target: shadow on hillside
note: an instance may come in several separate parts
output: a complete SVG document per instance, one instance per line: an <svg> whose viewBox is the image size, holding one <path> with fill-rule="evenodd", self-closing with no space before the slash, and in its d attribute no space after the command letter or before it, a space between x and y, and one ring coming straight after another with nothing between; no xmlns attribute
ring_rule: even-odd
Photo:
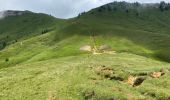
<svg viewBox="0 0 170 100"><path fill-rule="evenodd" d="M170 55L170 48L167 47L170 47L169 41L170 39L169 35L164 34L154 33L146 31L140 30L132 30L125 28L112 28L108 26L109 27L104 27L100 28L100 23L98 27L92 28L94 27L88 27L91 25L81 23L78 21L73 21L72 24L63 28L58 32L60 34L56 34L55 38L54 36L54 41L59 41L70 37L76 35L83 35L88 37L93 36L100 36L107 39L107 38L118 37L126 38L127 39L138 45L145 47L153 51L153 55L151 55L153 58L167 62L170 62L170 56L167 55ZM143 55L145 56L149 57L151 56L149 55Z"/></svg>

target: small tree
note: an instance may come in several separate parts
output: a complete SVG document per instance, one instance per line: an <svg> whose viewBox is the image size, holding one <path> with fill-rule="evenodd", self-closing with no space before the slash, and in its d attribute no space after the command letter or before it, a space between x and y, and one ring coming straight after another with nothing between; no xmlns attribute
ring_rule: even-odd
<svg viewBox="0 0 170 100"><path fill-rule="evenodd" d="M94 12L91 12L91 14L94 14Z"/></svg>
<svg viewBox="0 0 170 100"><path fill-rule="evenodd" d="M163 12L166 8L166 3L163 1L161 1L159 7L159 9Z"/></svg>
<svg viewBox="0 0 170 100"><path fill-rule="evenodd" d="M108 4L108 11L112 11L112 9Z"/></svg>
<svg viewBox="0 0 170 100"><path fill-rule="evenodd" d="M117 11L117 8L115 7L112 9L115 11Z"/></svg>
<svg viewBox="0 0 170 100"><path fill-rule="evenodd" d="M138 6L139 8L140 4L139 2L135 2L134 4L137 8Z"/></svg>
<svg viewBox="0 0 170 100"><path fill-rule="evenodd" d="M5 41L2 43L3 48L5 48L7 44Z"/></svg>
<svg viewBox="0 0 170 100"><path fill-rule="evenodd" d="M103 10L107 9L104 7L106 6L104 6L99 7Z"/></svg>
<svg viewBox="0 0 170 100"><path fill-rule="evenodd" d="M167 4L166 5L165 10L170 10L170 3L169 3Z"/></svg>
<svg viewBox="0 0 170 100"><path fill-rule="evenodd" d="M44 34L50 32L48 31L50 30L46 29L42 31L41 34Z"/></svg>
<svg viewBox="0 0 170 100"><path fill-rule="evenodd" d="M139 12L136 12L136 16L139 16Z"/></svg>
<svg viewBox="0 0 170 100"><path fill-rule="evenodd" d="M8 62L9 60L9 58L6 58L5 61Z"/></svg>
<svg viewBox="0 0 170 100"><path fill-rule="evenodd" d="M9 37L7 34L6 38L8 39Z"/></svg>
<svg viewBox="0 0 170 100"><path fill-rule="evenodd" d="M98 12L102 12L102 9L100 8L99 7Z"/></svg>
<svg viewBox="0 0 170 100"><path fill-rule="evenodd" d="M126 11L127 15L129 12L129 10L127 8Z"/></svg>
<svg viewBox="0 0 170 100"><path fill-rule="evenodd" d="M77 17L78 18L80 18L81 14L79 13Z"/></svg>

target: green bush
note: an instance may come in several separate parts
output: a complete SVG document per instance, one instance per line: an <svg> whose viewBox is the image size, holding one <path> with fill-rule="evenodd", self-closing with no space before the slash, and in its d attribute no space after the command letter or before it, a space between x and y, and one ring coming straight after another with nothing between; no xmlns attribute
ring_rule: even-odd
<svg viewBox="0 0 170 100"><path fill-rule="evenodd" d="M6 58L5 61L8 62L9 60L9 58Z"/></svg>

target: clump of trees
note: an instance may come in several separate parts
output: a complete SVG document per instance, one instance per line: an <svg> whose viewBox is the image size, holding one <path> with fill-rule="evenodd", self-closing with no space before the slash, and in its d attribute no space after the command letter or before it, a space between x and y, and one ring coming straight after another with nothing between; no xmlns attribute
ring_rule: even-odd
<svg viewBox="0 0 170 100"><path fill-rule="evenodd" d="M107 7L108 11L112 11L112 9L108 4Z"/></svg>
<svg viewBox="0 0 170 100"><path fill-rule="evenodd" d="M86 14L86 12L81 12L83 13L79 13L77 17L78 18L80 18L80 16Z"/></svg>
<svg viewBox="0 0 170 100"><path fill-rule="evenodd" d="M102 12L102 11L106 10L105 6L101 6L98 10L98 12Z"/></svg>
<svg viewBox="0 0 170 100"><path fill-rule="evenodd" d="M100 8L99 7L98 12L102 12L102 9Z"/></svg>
<svg viewBox="0 0 170 100"><path fill-rule="evenodd" d="M161 1L159 5L159 9L163 12L163 11L170 10L170 3L167 3L163 1Z"/></svg>
<svg viewBox="0 0 170 100"><path fill-rule="evenodd" d="M44 34L49 32L49 30L47 29L43 30L42 30L41 34Z"/></svg>
<svg viewBox="0 0 170 100"><path fill-rule="evenodd" d="M141 4L139 2L135 2L134 4L133 2L134 6L139 7Z"/></svg>
<svg viewBox="0 0 170 100"><path fill-rule="evenodd" d="M111 6L108 4L105 6L101 6L98 10L98 12L107 11L112 11L113 10Z"/></svg>

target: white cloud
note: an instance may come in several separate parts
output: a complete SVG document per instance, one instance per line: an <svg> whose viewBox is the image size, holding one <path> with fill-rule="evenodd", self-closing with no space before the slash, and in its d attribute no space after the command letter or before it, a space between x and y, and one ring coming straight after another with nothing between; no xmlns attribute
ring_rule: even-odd
<svg viewBox="0 0 170 100"><path fill-rule="evenodd" d="M107 3L115 1L115 0L0 0L0 10L30 10L35 12L39 12L46 13L53 15L59 18L68 18L76 16L77 14L81 12L90 10L91 9L102 5ZM151 2L151 3L155 2L159 2L163 0L153 0L147 1L149 0L138 0L136 1L146 3ZM124 0L130 2L134 2L137 0ZM170 2L170 0L166 0L164 1ZM118 1L124 1L122 0L116 0Z"/></svg>

